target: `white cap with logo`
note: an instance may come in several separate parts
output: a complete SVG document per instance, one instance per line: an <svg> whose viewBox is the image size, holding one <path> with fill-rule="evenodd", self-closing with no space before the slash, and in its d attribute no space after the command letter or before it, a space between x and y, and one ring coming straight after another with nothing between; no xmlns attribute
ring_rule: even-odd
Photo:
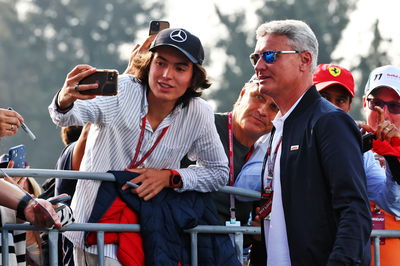
<svg viewBox="0 0 400 266"><path fill-rule="evenodd" d="M365 96L367 96L374 90L381 87L388 87L393 89L400 97L400 68L391 65L387 65L385 66L379 67L373 70L370 75L367 83L365 89Z"/></svg>

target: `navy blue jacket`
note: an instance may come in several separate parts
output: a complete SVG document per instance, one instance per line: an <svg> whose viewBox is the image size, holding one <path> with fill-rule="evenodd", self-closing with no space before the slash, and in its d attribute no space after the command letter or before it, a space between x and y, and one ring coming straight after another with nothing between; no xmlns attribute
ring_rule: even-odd
<svg viewBox="0 0 400 266"><path fill-rule="evenodd" d="M287 118L284 123L281 160L280 160L282 196L290 254L292 265L369 265L370 256L369 251L369 240L371 229L371 216L367 196L366 181L361 150L361 138L359 130L351 117L322 98L313 86L305 94L293 111Z"/></svg>
<svg viewBox="0 0 400 266"><path fill-rule="evenodd" d="M137 174L123 171L111 171L116 178L116 182L102 182L98 192L95 204L90 218L88 222L97 222L106 212L117 196L127 203L140 217L141 232L145 254L145 261L146 265L178 265L178 261L181 261L182 265L190 265L190 235L182 231L199 225L220 225L216 209L209 193L203 193L191 191L179 193L171 189L163 189L159 194L149 201L145 201L130 192L130 190L123 191L119 188L126 182L137 176ZM231 241L228 235L206 234L198 234L198 261L199 265L241 265L237 258Z"/></svg>

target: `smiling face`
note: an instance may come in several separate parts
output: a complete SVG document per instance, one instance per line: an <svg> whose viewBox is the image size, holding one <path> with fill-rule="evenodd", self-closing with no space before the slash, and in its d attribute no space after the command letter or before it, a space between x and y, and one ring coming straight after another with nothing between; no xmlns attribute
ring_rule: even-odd
<svg viewBox="0 0 400 266"><path fill-rule="evenodd" d="M272 98L259 92L257 83L247 83L242 90L233 110L233 119L235 124L240 130L241 133L236 132L235 136L240 142L240 135L244 135L256 140L263 135L271 131L272 127L272 121L279 110Z"/></svg>
<svg viewBox="0 0 400 266"><path fill-rule="evenodd" d="M175 48L167 46L161 46L156 49L154 56L151 62L148 79L150 88L149 95L149 100L153 99L159 102L174 106L176 102L186 91L191 85L193 73L193 63L185 56Z"/></svg>

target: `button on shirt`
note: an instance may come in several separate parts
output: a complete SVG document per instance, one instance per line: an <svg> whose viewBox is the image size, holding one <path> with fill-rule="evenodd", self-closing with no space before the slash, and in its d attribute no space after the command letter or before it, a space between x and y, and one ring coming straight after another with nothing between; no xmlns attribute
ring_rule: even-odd
<svg viewBox="0 0 400 266"><path fill-rule="evenodd" d="M165 127L169 126L168 130L155 149L139 168L172 169L177 170L182 177L183 187L176 191L194 190L204 192L214 191L226 184L228 180L228 161L214 125L214 115L211 106L200 98L193 98L185 109L178 106L164 119L154 132L147 121L146 125L143 142L138 158L140 159L150 148ZM50 116L55 124L59 126L82 125L87 122L92 122L80 171L105 172L109 170L122 170L128 167L133 158L140 134L141 124L141 119L147 114L148 106L146 95L146 88L131 75L120 75L118 85L118 96L99 96L92 100L77 100L71 110L64 114L58 112L55 103L55 98L49 108ZM89 219L101 181L85 180L80 179L77 183L76 191L71 204L77 223L84 223ZM66 232L67 237L76 245L83 249L83 232L71 232ZM179 169L181 160L187 153L191 159L197 160L197 165L184 169ZM112 258L116 258L116 245L105 245L105 255ZM88 251L96 254L96 247L89 247Z"/></svg>

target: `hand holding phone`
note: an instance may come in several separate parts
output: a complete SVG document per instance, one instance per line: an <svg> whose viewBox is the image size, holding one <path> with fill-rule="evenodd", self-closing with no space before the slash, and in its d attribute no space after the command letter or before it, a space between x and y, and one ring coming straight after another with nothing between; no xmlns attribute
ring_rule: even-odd
<svg viewBox="0 0 400 266"><path fill-rule="evenodd" d="M118 74L119 74L117 70L113 70L97 69L96 72L82 79L78 84L93 84L97 83L99 86L95 89L83 90L79 90L80 93L86 95L93 95L112 96L117 95L118 79Z"/></svg>
<svg viewBox="0 0 400 266"><path fill-rule="evenodd" d="M162 30L170 27L170 25L168 21L155 20L151 20L153 21L150 21L149 32L149 36L152 35L156 34Z"/></svg>
<svg viewBox="0 0 400 266"><path fill-rule="evenodd" d="M9 160L12 160L14 163L14 167L12 168L25 168L26 164L26 151L25 146L21 144L21 145L16 146L9 149Z"/></svg>

